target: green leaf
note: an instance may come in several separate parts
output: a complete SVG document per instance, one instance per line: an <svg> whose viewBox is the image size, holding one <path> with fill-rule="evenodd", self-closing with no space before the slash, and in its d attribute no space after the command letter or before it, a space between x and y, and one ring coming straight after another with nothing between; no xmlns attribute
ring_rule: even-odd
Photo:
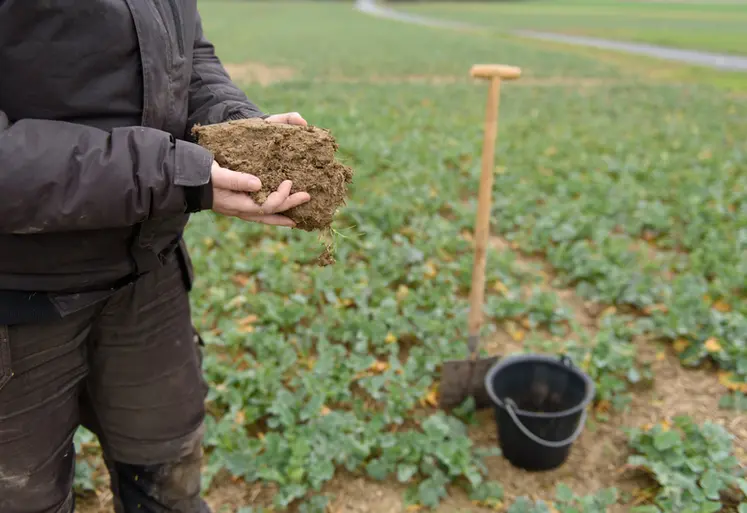
<svg viewBox="0 0 747 513"><path fill-rule="evenodd" d="M660 451L664 451L672 448L677 446L682 443L679 435L674 431L663 431L655 435L654 438L653 444L656 449Z"/></svg>
<svg viewBox="0 0 747 513"><path fill-rule="evenodd" d="M376 480L381 481L385 480L393 470L392 464L385 460L381 458L369 462L366 466L366 469L369 476Z"/></svg>
<svg viewBox="0 0 747 513"><path fill-rule="evenodd" d="M420 504L425 505L423 506L434 508L438 506L442 498L446 497L447 494L445 486L445 482L441 479L432 477L421 482L418 488L418 497Z"/></svg>
<svg viewBox="0 0 747 513"><path fill-rule="evenodd" d="M701 505L700 511L704 513L715 513L721 511L723 507L720 501L707 501Z"/></svg>
<svg viewBox="0 0 747 513"><path fill-rule="evenodd" d="M744 496L747 497L747 479L741 478L737 478L736 481L737 485L741 491Z"/></svg>
<svg viewBox="0 0 747 513"><path fill-rule="evenodd" d="M707 470L700 479L699 483L702 488L705 495L708 499L717 500L720 498L720 492L724 485L717 473L711 470Z"/></svg>
<svg viewBox="0 0 747 513"><path fill-rule="evenodd" d="M609 487L602 490L596 494L596 498L599 503L604 506L611 506L617 503L619 499L619 493L618 489L613 487Z"/></svg>
<svg viewBox="0 0 747 513"><path fill-rule="evenodd" d="M747 502L744 502L740 504L738 508L738 513L747 513Z"/></svg>
<svg viewBox="0 0 747 513"><path fill-rule="evenodd" d="M494 481L488 481L482 483L472 490L469 496L471 500L483 502L487 502L492 501L496 503L502 500L504 495L504 490L501 484Z"/></svg>
<svg viewBox="0 0 747 513"><path fill-rule="evenodd" d="M637 506L630 509L630 513L663 513L657 506L653 505L643 505L641 506Z"/></svg>
<svg viewBox="0 0 747 513"><path fill-rule="evenodd" d="M563 483L559 483L556 488L556 499L563 503L569 503L573 501L575 495L572 489Z"/></svg>
<svg viewBox="0 0 747 513"><path fill-rule="evenodd" d="M397 478L399 482L404 483L410 480L418 471L417 465L407 464L400 464L397 469Z"/></svg>

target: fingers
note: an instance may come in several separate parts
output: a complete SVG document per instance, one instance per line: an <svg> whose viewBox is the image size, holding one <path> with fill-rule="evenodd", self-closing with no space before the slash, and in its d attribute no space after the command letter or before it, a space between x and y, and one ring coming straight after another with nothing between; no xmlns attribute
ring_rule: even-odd
<svg viewBox="0 0 747 513"><path fill-rule="evenodd" d="M294 227L297 225L291 219L282 215L274 214L272 215L240 215L239 218L246 221L276 226Z"/></svg>
<svg viewBox="0 0 747 513"><path fill-rule="evenodd" d="M268 117L265 120L272 123L282 123L294 125L307 126L308 124L306 120L297 112L288 112L290 113L275 114Z"/></svg>
<svg viewBox="0 0 747 513"><path fill-rule="evenodd" d="M250 196L245 193L222 189L216 189L214 195L214 210L224 214L238 217L247 216L251 217L266 216L286 211L309 201L311 196L306 192L301 192L289 194L293 182L287 181L282 183L278 190L270 194L262 206L253 201Z"/></svg>
<svg viewBox="0 0 747 513"><path fill-rule="evenodd" d="M299 192L291 195L286 199L276 212L283 212L300 205L310 201L310 195L306 192Z"/></svg>
<svg viewBox="0 0 747 513"><path fill-rule="evenodd" d="M260 214L271 214L277 212L279 207L287 200L292 186L292 182L288 180L282 182L276 191L270 194L262 205Z"/></svg>
<svg viewBox="0 0 747 513"><path fill-rule="evenodd" d="M240 192L254 192L260 190L262 185L260 180L255 176L250 174L237 172L224 168L214 162L211 170L212 180L214 188Z"/></svg>

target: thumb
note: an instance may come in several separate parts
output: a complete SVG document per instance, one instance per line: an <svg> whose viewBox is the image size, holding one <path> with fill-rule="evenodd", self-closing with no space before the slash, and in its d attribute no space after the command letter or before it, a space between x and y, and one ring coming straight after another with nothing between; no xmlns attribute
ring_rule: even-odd
<svg viewBox="0 0 747 513"><path fill-rule="evenodd" d="M252 192L260 190L262 183L256 176L246 173L236 172L222 167L214 161L211 172L212 180L214 187L224 189L240 192Z"/></svg>

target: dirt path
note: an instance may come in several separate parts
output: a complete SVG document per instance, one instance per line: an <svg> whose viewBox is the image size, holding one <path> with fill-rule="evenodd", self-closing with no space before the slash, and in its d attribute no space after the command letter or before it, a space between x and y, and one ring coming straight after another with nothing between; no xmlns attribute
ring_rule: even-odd
<svg viewBox="0 0 747 513"><path fill-rule="evenodd" d="M667 60L731 71L747 72L747 57L738 56L693 50L685 50L640 43L617 41L581 36L574 36L541 31L525 30L515 30L512 34L523 37L557 42L642 55ZM430 18L409 13L405 13L380 5L374 0L356 0L356 9L367 14L409 23L419 24L434 27L462 30L489 30L489 28L466 23Z"/></svg>

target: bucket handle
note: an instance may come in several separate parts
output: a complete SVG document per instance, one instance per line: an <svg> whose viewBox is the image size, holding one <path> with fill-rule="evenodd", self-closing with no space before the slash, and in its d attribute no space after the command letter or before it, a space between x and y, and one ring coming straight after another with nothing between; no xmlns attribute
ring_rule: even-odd
<svg viewBox="0 0 747 513"><path fill-rule="evenodd" d="M516 404L510 397L504 400L505 407L510 417L523 434L536 443L547 448L561 448L574 442L581 434L584 428L588 410L584 409L577 427L573 434L563 441L548 441L538 437L526 428L514 411Z"/></svg>

